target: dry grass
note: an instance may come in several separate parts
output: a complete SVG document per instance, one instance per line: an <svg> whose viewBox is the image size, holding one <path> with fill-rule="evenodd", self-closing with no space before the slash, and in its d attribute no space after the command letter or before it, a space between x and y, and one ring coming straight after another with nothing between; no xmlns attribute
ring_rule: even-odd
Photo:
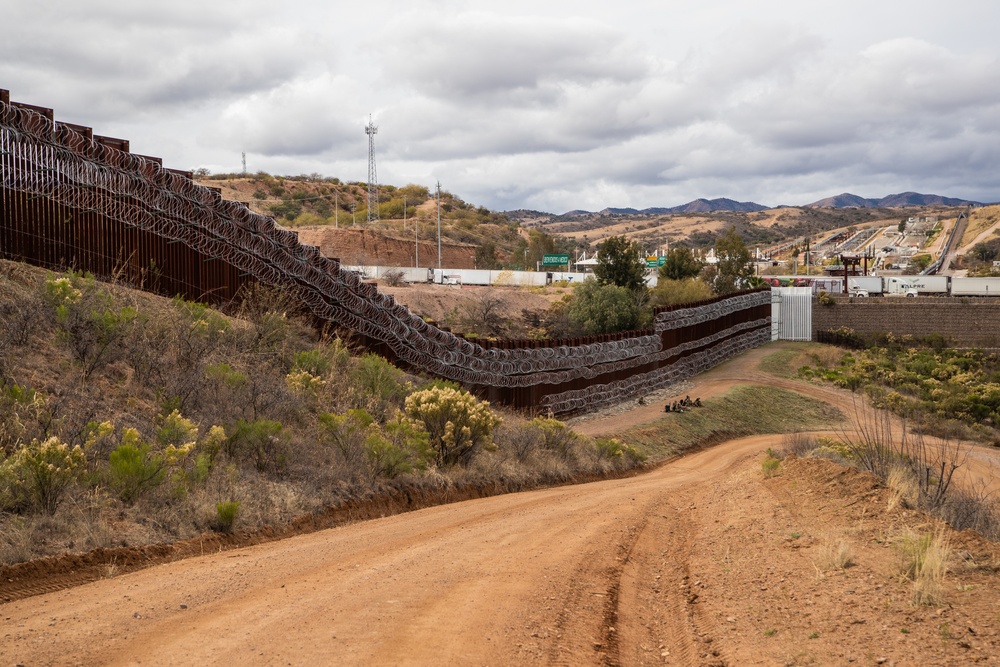
<svg viewBox="0 0 1000 667"><path fill-rule="evenodd" d="M895 544L899 559L899 573L903 578L912 582L914 605L933 605L942 603L943 584L947 571L947 563L950 557L951 548L944 530L940 527L932 532L917 534L906 532Z"/></svg>
<svg viewBox="0 0 1000 667"><path fill-rule="evenodd" d="M890 467L885 482L890 491L887 508L890 512L899 507L907 508L915 507L919 497L919 482L911 469L901 464L895 464Z"/></svg>
<svg viewBox="0 0 1000 667"><path fill-rule="evenodd" d="M847 540L841 537L827 536L821 543L818 555L819 566L824 570L842 570L852 566L855 564L853 548Z"/></svg>
<svg viewBox="0 0 1000 667"><path fill-rule="evenodd" d="M799 457L805 457L815 450L819 446L816 436L798 432L784 435L782 441L782 451L786 454L793 454Z"/></svg>

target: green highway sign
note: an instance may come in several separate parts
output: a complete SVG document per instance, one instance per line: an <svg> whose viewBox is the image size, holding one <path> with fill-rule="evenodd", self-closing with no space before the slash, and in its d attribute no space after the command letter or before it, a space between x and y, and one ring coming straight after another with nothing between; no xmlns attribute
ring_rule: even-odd
<svg viewBox="0 0 1000 667"><path fill-rule="evenodd" d="M545 254L543 257L543 265L564 265L569 263L569 254Z"/></svg>
<svg viewBox="0 0 1000 667"><path fill-rule="evenodd" d="M654 268L660 266L664 266L666 257L662 256L660 257L652 256L647 256L646 259L647 268Z"/></svg>

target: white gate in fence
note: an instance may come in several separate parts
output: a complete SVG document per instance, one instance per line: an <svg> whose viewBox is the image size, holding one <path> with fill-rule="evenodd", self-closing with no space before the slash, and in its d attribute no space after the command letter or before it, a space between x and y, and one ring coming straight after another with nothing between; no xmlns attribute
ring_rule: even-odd
<svg viewBox="0 0 1000 667"><path fill-rule="evenodd" d="M812 306L813 300L812 287L772 287L772 340L812 341Z"/></svg>

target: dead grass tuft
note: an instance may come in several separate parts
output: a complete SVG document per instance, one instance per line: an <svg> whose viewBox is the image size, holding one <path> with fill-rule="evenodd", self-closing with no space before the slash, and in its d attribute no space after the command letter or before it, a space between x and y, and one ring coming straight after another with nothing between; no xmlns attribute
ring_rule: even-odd
<svg viewBox="0 0 1000 667"><path fill-rule="evenodd" d="M832 570L837 569L842 570L855 565L853 549L849 542L845 538L839 537L827 536L822 542L820 547L818 556L819 564L823 570Z"/></svg>
<svg viewBox="0 0 1000 667"><path fill-rule="evenodd" d="M917 534L906 532L895 544L899 559L899 572L903 578L912 582L914 605L932 605L941 603L943 586L951 551L950 545L944 529L940 527L934 531Z"/></svg>
<svg viewBox="0 0 1000 667"><path fill-rule="evenodd" d="M886 484L890 491L887 508L890 512L899 507L908 508L915 507L919 497L919 484L917 478L909 467L898 464L890 467L886 479Z"/></svg>

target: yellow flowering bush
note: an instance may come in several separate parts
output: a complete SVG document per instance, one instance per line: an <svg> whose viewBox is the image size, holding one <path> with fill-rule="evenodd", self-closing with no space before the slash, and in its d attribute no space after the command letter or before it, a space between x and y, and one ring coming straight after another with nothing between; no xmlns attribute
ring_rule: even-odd
<svg viewBox="0 0 1000 667"><path fill-rule="evenodd" d="M436 386L412 393L405 399L405 413L411 419L419 423L429 435L429 444L435 450L438 465L469 464L477 451L492 444L492 432L502 419L491 410L488 402L480 402L467 391L448 386Z"/></svg>
<svg viewBox="0 0 1000 667"><path fill-rule="evenodd" d="M34 439L30 445L22 446L8 459L0 465L5 469L0 476L6 480L8 502L25 501L50 515L54 513L68 488L77 481L85 466L85 454L79 446L72 447L53 436L41 442Z"/></svg>

